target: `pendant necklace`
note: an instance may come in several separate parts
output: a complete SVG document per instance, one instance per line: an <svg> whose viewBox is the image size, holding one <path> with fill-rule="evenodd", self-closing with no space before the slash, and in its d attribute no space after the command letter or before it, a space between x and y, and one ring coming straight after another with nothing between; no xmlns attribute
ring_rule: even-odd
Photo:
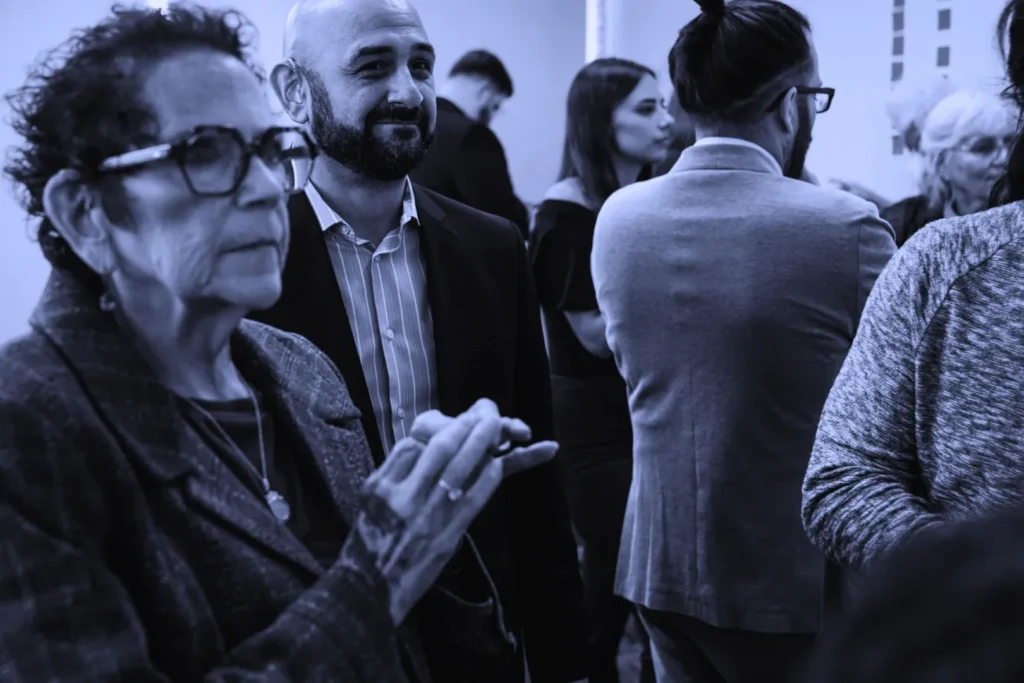
<svg viewBox="0 0 1024 683"><path fill-rule="evenodd" d="M282 523L286 523L290 519L291 513L290 505L283 495L272 488L269 481L260 407L254 391L250 387L249 396L253 405L256 422L261 468L259 472L235 441L230 437L220 424L207 410L190 398L185 400L202 414L216 429L220 435L242 459L260 478L265 500L273 516Z"/></svg>

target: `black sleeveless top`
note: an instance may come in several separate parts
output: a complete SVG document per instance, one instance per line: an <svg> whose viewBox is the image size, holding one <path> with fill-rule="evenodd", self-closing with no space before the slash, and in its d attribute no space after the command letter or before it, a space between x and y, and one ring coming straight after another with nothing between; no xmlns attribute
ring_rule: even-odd
<svg viewBox="0 0 1024 683"><path fill-rule="evenodd" d="M552 374L570 377L619 376L613 359L594 356L581 344L565 317L564 312L596 311L598 307L590 266L590 259L597 216L593 210L573 202L549 199L541 203L538 209L529 247L531 265L548 337L549 359Z"/></svg>

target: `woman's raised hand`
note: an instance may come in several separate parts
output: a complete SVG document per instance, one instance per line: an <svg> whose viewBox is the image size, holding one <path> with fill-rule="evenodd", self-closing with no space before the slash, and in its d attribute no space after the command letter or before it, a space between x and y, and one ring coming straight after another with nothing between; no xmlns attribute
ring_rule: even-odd
<svg viewBox="0 0 1024 683"><path fill-rule="evenodd" d="M416 418L411 436L399 442L381 467L366 480L364 506L343 553L368 554L390 587L391 614L396 624L401 622L435 580L457 549L464 533L506 477L551 460L558 450L555 442L544 442L514 449L499 459L494 457L503 443L529 440L531 430L519 420L501 417L492 401L483 400L455 419L433 410Z"/></svg>

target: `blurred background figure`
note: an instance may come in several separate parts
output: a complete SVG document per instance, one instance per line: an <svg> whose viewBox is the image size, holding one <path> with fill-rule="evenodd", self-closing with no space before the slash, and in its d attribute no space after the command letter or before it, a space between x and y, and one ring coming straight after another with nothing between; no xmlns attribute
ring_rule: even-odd
<svg viewBox="0 0 1024 683"><path fill-rule="evenodd" d="M590 62L574 78L568 94L566 132L560 178L539 206L529 249L546 331L551 368L555 429L566 471L572 521L583 550L582 567L591 620L591 683L613 683L619 680L616 657L631 610L630 603L614 594L614 581L624 515L632 474L632 435L626 389L606 341L604 321L599 311L589 264L597 212L614 191L650 174L651 165L662 162L669 153L673 119L666 109L653 70L631 61L607 57Z"/></svg>
<svg viewBox="0 0 1024 683"><path fill-rule="evenodd" d="M497 56L485 50L473 50L462 56L450 70L448 78L438 89L436 130L433 142L424 159L409 175L414 182L477 209L509 219L518 227L525 240L529 227L528 209L515 194L503 146L489 126L492 119L514 92L513 82L505 66Z"/></svg>
<svg viewBox="0 0 1024 683"><path fill-rule="evenodd" d="M1005 172L1007 157L1016 129L1014 114L1008 103L996 95L974 90L958 90L945 97L927 113L918 130L916 122L909 123L905 134L919 155L919 193L891 205L882 212L882 216L894 229L897 245L901 246L913 235L927 224L944 217L969 214L988 208L990 195L994 184Z"/></svg>
<svg viewBox="0 0 1024 683"><path fill-rule="evenodd" d="M652 176L659 176L669 172L683 151L692 145L696 140L694 125L691 119L681 107L677 96L673 92L668 99L668 111L674 121L670 128L671 135L669 143L669 148L664 160L654 165L652 171Z"/></svg>
<svg viewBox="0 0 1024 683"><path fill-rule="evenodd" d="M996 518L953 525L908 544L883 561L865 577L858 599L850 613L823 635L806 676L806 683L1017 683L1024 680L1024 526L1024 515L1017 511Z"/></svg>

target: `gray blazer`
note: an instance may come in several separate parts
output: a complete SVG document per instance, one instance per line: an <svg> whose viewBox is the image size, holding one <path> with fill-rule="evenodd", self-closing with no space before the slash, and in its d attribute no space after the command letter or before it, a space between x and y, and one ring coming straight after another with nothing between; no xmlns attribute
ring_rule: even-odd
<svg viewBox="0 0 1024 683"><path fill-rule="evenodd" d="M599 216L592 255L593 276L611 350L627 383L634 434L634 474L620 552L616 591L630 600L653 609L689 615L719 627L778 633L811 633L820 625L824 559L806 538L800 521L801 486L823 404L857 329L860 313L873 282L896 249L892 230L879 216L875 206L851 194L784 177L762 150L730 144L699 145L686 149L669 174L625 188L608 199Z"/></svg>

